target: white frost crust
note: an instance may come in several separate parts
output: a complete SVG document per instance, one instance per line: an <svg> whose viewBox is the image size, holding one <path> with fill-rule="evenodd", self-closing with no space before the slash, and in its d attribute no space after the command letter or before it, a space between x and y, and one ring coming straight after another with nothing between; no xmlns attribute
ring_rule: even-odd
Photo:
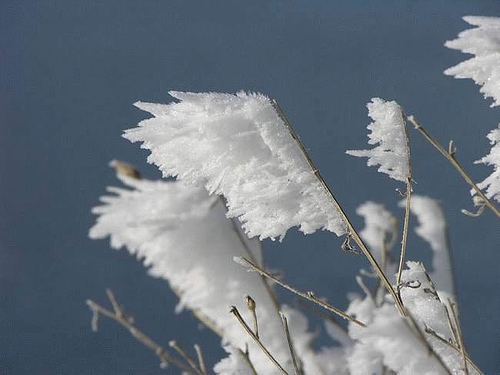
<svg viewBox="0 0 500 375"><path fill-rule="evenodd" d="M480 92L484 95L485 98L491 97L493 100L492 107L500 105L500 18L494 17L486 17L468 16L463 19L471 25L477 28L466 30L458 34L458 38L445 43L446 47L474 55L475 56L455 66L445 70L444 74L453 76L458 79L463 79L468 78L473 79L475 83L481 86Z"/></svg>
<svg viewBox="0 0 500 375"><path fill-rule="evenodd" d="M450 255L450 250L448 246L446 220L442 209L439 202L429 197L416 195L414 194L411 198L410 212L417 217L418 225L414 231L423 239L428 242L433 252L432 263L433 271L430 275L437 289L445 292L449 295L455 297L452 263ZM399 202L399 207L405 207L406 202L403 200Z"/></svg>
<svg viewBox="0 0 500 375"><path fill-rule="evenodd" d="M346 228L335 206L311 170L303 154L276 111L268 97L261 94L239 92L235 94L169 92L178 102L165 104L135 103L137 107L152 114L152 118L140 122L138 127L125 132L124 137L133 142L143 142L142 147L151 151L148 161L157 165L165 176L170 176L204 185L210 193L222 194L227 199L228 217L238 217L249 237L272 238L284 236L289 227L298 226L306 235L320 229L326 229L339 235L346 234Z"/></svg>
<svg viewBox="0 0 500 375"><path fill-rule="evenodd" d="M351 302L348 312L367 324L367 327L360 327L352 323L348 324L350 337L356 340L353 348L347 358L350 375L382 374L384 366L398 374L410 375L415 374L429 375L448 374L433 356L429 355L428 349L409 327L388 297L387 301L378 307L370 297L356 299ZM401 296L405 305L411 313L423 333L427 326L446 340L451 339L451 333L448 326L445 306L437 297L428 281L421 264L414 262L407 262L408 269L404 270L402 276L402 281L410 286L401 288ZM462 367L462 359L460 353L428 334L424 333L426 339L448 368L455 374L464 374ZM469 367L469 374L478 374L473 368Z"/></svg>
<svg viewBox="0 0 500 375"><path fill-rule="evenodd" d="M410 158L406 130L406 126L400 106L394 101L387 102L379 98L373 98L371 102L367 104L369 115L374 121L366 127L372 132L368 134L369 139L368 143L372 145L377 145L373 149L367 150L349 150L345 152L352 156L368 158L367 165L372 166L379 165L378 171L386 174L390 177L401 182L405 182L410 175Z"/></svg>
<svg viewBox="0 0 500 375"><path fill-rule="evenodd" d="M130 253L142 260L152 276L166 279L180 298L177 311L188 308L208 318L222 334L224 345L230 345L244 350L248 343L250 357L259 374L277 374L275 368L229 312L230 306L235 305L247 322L253 322L245 303L245 296L250 295L256 302L262 341L279 361L286 364L289 357L285 338L278 313L258 274L248 272L233 261L233 256L250 257L233 229L231 221L225 217L225 208L219 197L209 196L204 188L186 184L180 181L146 181L120 176L121 180L134 190L112 187L107 190L115 194L101 197L102 205L94 208L93 213L99 215L96 223L90 230L89 236L94 239L110 237L112 247L116 249L126 246ZM244 238L252 253L259 253L259 240Z"/></svg>
<svg viewBox="0 0 500 375"><path fill-rule="evenodd" d="M485 189L485 194L487 198L494 199L500 203L500 123L498 128L491 131L487 136L492 146L490 153L474 163L478 164L479 163L493 166L493 172L483 181L477 184L480 189ZM470 194L474 195L477 193L472 189ZM500 86L500 79L499 84Z"/></svg>

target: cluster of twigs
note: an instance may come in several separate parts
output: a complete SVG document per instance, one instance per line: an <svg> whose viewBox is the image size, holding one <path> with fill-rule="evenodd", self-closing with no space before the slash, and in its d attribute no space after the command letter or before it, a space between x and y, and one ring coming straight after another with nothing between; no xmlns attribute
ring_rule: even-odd
<svg viewBox="0 0 500 375"><path fill-rule="evenodd" d="M144 345L153 351L156 356L160 359L160 367L167 368L169 363L185 373L196 375L208 375L201 349L198 345L193 345L198 359L194 359L175 341L170 341L169 345L181 358L176 357L161 346L139 329L136 326L133 317L125 312L123 308L117 301L111 290L107 288L106 293L113 310L104 307L91 300L85 301L93 312L92 323L92 330L97 333L98 327L98 319L100 315L106 317L115 321L124 327L135 338Z"/></svg>

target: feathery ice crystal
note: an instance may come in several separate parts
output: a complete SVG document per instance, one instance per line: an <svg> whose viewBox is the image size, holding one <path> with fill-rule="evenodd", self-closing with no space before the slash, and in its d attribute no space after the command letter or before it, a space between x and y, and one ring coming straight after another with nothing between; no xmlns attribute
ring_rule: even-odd
<svg viewBox="0 0 500 375"><path fill-rule="evenodd" d="M379 98L373 98L371 102L367 104L369 115L374 121L367 126L370 131L368 144L377 146L369 150L348 150L346 153L352 156L361 157L368 157L367 166L373 166L380 165L378 171L386 174L390 177L401 182L405 182L410 175L410 159L406 127L401 108L395 101L387 102Z"/></svg>
<svg viewBox="0 0 500 375"><path fill-rule="evenodd" d="M289 227L299 226L301 231L308 235L321 227L342 236L346 231L345 226L329 196L311 171L306 159L268 97L260 94L248 94L241 92L235 94L169 92L179 103L162 104L136 103L137 107L151 113L154 117L140 122L139 127L125 131L124 137L134 142L143 142L142 147L151 151L148 161L157 165L164 175L205 185L209 192L222 195L227 199L228 217L237 217L242 221L244 230L251 237L259 235L261 239L284 236Z"/></svg>

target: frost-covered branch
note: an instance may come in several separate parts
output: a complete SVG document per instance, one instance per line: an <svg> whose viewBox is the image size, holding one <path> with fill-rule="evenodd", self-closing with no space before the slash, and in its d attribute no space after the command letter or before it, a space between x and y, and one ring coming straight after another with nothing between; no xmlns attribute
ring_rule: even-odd
<svg viewBox="0 0 500 375"><path fill-rule="evenodd" d="M398 270L396 278L396 284L399 285L404 265L407 241L409 218L409 211L412 189L412 181L409 143L405 119L402 109L395 101L387 102L379 98L373 98L371 102L367 104L369 115L374 121L366 127L371 131L368 135L369 139L368 143L376 145L373 149L365 150L350 150L346 151L347 154L358 157L368 157L367 166L375 166L379 165L378 171L386 174L390 177L406 184L406 205L405 216L403 222L403 230Z"/></svg>
<svg viewBox="0 0 500 375"><path fill-rule="evenodd" d="M485 96L493 99L492 107L500 106L500 17L486 17L468 16L463 19L475 28L461 32L456 40L448 41L445 45L449 48L456 49L475 56L448 69L443 73L459 78L468 78L473 79L475 83L481 86L480 92ZM485 180L478 184L479 188L486 190L486 196L490 199L494 199L500 202L500 125L499 128L492 130L488 135L492 148L489 154L476 162L493 166L493 172ZM480 197L479 205L487 204L491 208L477 189L473 188L472 194ZM494 212L498 215L498 211Z"/></svg>
<svg viewBox="0 0 500 375"><path fill-rule="evenodd" d="M125 132L124 137L134 142L143 142L142 147L151 151L148 161L157 165L165 176L172 176L205 186L210 193L223 195L227 201L228 217L238 217L249 237L272 238L284 236L289 227L297 226L305 233L311 233L318 229L326 229L340 235L346 233L346 227L327 193L311 171L307 161L269 99L261 94L249 94L242 92L235 94L169 92L178 102L165 105L137 102L136 106L151 113L154 117L141 122L138 127Z"/></svg>

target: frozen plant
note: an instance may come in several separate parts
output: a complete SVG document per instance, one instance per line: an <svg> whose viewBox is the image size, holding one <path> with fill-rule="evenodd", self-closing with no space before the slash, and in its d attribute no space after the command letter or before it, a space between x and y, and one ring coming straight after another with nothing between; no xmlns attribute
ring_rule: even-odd
<svg viewBox="0 0 500 375"><path fill-rule="evenodd" d="M157 165L165 177L174 179L156 181L144 180L136 169L118 160L111 163L125 188L110 187L93 213L99 216L90 231L90 238L110 238L112 248L125 248L144 262L151 275L166 280L180 299L176 313L187 308L206 326L218 335L227 355L212 368L207 368L201 347L195 346L196 357L172 340L169 348L163 348L139 330L117 302L113 294L108 292L112 311L90 300L88 304L94 313L93 328L97 329L97 317L103 315L118 322L157 355L164 366L171 365L184 374L294 374L298 375L433 374L478 374L482 373L468 356L461 332L444 214L436 200L413 193L406 119L451 161L480 197L482 205L497 213L498 209L488 198L498 198L498 177L495 173L481 184L487 191L485 196L456 161L452 149L445 151L413 117L407 117L397 102L374 99L367 106L373 122L368 125L371 150L348 151L350 155L368 157L368 165L378 165L380 171L407 185L401 205L405 210L401 234L398 218L381 204L369 201L359 206L357 212L365 221L364 229L358 230L321 176L277 102L261 94L239 92L235 94L170 92L176 101L168 104L135 103L153 116L126 132L124 137L151 151L148 161ZM292 226L309 235L321 228L344 238L343 249L362 252L373 268L354 275L363 293L349 296L349 307L343 311L311 292L301 291L266 269L260 241L266 238L282 238ZM309 330L309 319L304 313L280 302L274 292L275 284L331 313L337 314L343 321L325 321L325 330L333 342L319 349L314 345L315 334ZM433 257L429 273L422 263L405 259L405 250L410 228L410 212L418 219L414 231L429 244ZM490 29L497 29L500 21L495 19L467 18L484 30L470 34L478 41L485 36L497 40ZM490 138L494 145L491 153L480 161L493 165L498 173L498 131L492 131ZM484 92L498 100L494 89L500 83L493 66L489 76L481 76L479 83L497 81ZM489 54L498 44L485 45L465 50ZM398 264L392 259L399 239L401 243Z"/></svg>

